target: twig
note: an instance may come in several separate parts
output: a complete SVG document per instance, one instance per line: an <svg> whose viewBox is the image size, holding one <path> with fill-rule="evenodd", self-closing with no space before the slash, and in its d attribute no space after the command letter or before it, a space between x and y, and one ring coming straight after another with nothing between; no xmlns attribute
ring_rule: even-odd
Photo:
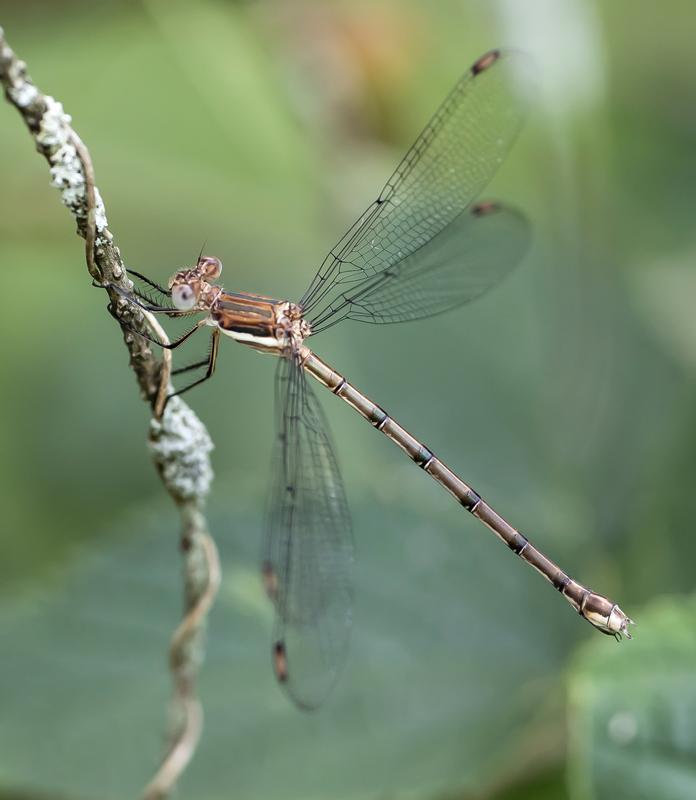
<svg viewBox="0 0 696 800"><path fill-rule="evenodd" d="M198 597L198 587L196 581L187 581L187 598L191 603L190 611L183 620L173 636L170 651L170 666L175 678L177 695L181 701L178 708L173 709L174 714L183 718L173 720L173 725L181 727L182 735L175 738L157 773L144 792L143 800L159 800L166 797L195 751L202 727L202 708L195 694L194 678L197 667L197 657L189 651L195 647L203 629L205 618L214 600L220 581L219 559L213 539L199 529L201 525L192 520L190 532L182 539L182 547L190 564L186 574L191 578L202 569L207 578L207 586L203 594ZM194 545L195 537L201 540Z"/></svg>
<svg viewBox="0 0 696 800"><path fill-rule="evenodd" d="M104 205L94 180L94 171L88 150L71 126L71 119L53 97L41 93L27 75L25 63L18 59L5 40L4 31L0 27L0 80L7 99L21 114L39 151L49 163L52 184L60 190L62 200L77 221L77 232L84 239L87 265L93 281L108 292L110 312L123 327L124 338L142 395L154 412L150 428L149 446L161 479L180 511L182 522L181 546L184 556L185 614L171 641L170 664L174 684L168 749L160 767L145 791L144 798L152 800L168 797L194 754L202 727L202 713L196 694L196 678L204 657L204 637L207 615L219 586L220 573L216 547L208 531L203 509L213 476L209 455L213 445L204 426L190 408L177 396L164 406L170 386L171 354L166 349L161 360L155 357L146 340L132 331L151 331L166 342L166 335L154 317L125 300L113 286L129 291L132 287L119 251L108 228Z"/></svg>

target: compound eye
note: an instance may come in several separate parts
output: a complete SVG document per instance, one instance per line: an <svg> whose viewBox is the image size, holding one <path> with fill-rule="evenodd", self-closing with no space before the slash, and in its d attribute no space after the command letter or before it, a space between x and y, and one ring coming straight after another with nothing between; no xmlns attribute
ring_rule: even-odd
<svg viewBox="0 0 696 800"><path fill-rule="evenodd" d="M202 256L199 260L198 265L205 279L209 281L217 279L220 276L222 268L222 261L216 257L210 256Z"/></svg>
<svg viewBox="0 0 696 800"><path fill-rule="evenodd" d="M196 303L196 295L192 288L187 284L183 284L172 287L172 301L176 309L186 311L193 309Z"/></svg>

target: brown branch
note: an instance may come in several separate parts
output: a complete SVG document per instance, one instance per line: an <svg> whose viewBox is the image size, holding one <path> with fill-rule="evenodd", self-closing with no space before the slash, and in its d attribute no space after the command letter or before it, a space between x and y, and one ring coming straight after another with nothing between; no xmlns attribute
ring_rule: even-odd
<svg viewBox="0 0 696 800"><path fill-rule="evenodd" d="M188 563L186 589L187 600L190 604L190 609L173 636L170 651L170 666L176 682L176 692L181 701L178 708L172 709L177 716L183 714L186 724L181 725L182 735L175 738L157 773L144 792L143 800L158 800L165 798L195 751L202 727L202 710L195 693L196 657L190 654L191 648L196 647L205 623L205 618L214 600L220 581L219 561L213 539L201 531L201 522L191 518L189 530L183 534L182 545ZM198 576L200 572L207 576L207 588L199 595ZM173 719L173 725L179 724Z"/></svg>
<svg viewBox="0 0 696 800"><path fill-rule="evenodd" d="M190 408L176 396L164 407L170 387L171 353L165 349L161 360L154 355L146 340L136 332L152 332L164 342L168 338L154 317L128 302L114 287L129 292L132 288L121 255L107 226L105 208L94 180L94 171L88 149L71 126L71 120L57 100L40 92L28 76L25 63L18 59L5 40L4 31L0 27L0 80L7 100L19 111L38 150L49 163L52 185L60 190L62 200L76 220L78 234L84 239L87 268L95 284L104 287L109 297L109 312L122 326L125 342L141 393L153 412L148 443L162 481L180 511L182 522L181 546L184 556L185 614L171 641L170 662L174 685L168 749L160 767L143 795L149 800L168 797L194 754L202 727L202 713L196 694L196 678L204 656L204 637L207 615L219 586L220 572L216 548L202 511L213 475L208 456L213 446L205 428Z"/></svg>

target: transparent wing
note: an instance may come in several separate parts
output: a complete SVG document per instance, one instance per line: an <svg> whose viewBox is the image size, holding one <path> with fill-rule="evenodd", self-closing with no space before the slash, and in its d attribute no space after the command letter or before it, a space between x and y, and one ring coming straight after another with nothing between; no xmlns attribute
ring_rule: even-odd
<svg viewBox="0 0 696 800"><path fill-rule="evenodd" d="M352 291L412 255L453 222L478 196L494 175L521 127L526 103L523 90L528 84L528 61L521 53L491 51L476 62L459 81L409 150L378 197L327 256L300 302L308 319L319 318L337 295L347 290Z"/></svg>
<svg viewBox="0 0 696 800"><path fill-rule="evenodd" d="M392 323L420 319L450 310L477 298L504 279L527 251L531 238L529 223L519 212L496 203L487 202L470 207L419 250L388 269L350 289L339 293L321 313L310 320L314 334L346 318L373 323Z"/></svg>
<svg viewBox="0 0 696 800"><path fill-rule="evenodd" d="M352 596L351 583L353 548L350 520L340 474L323 413L301 367L297 354L289 351L279 362L276 378L276 403L279 432L273 466L273 478L268 514L262 570L266 590L275 604L276 616L272 653L276 677L295 703L302 709L317 707L330 691L345 659L351 623Z"/></svg>

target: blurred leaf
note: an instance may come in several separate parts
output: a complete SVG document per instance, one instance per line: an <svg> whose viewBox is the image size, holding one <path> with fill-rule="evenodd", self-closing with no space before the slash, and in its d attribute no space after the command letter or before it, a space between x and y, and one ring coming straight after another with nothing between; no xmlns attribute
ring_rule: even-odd
<svg viewBox="0 0 696 800"><path fill-rule="evenodd" d="M693 313L693 299L696 295L696 277L693 267L696 256L696 251L689 250L662 258L641 269L635 269L627 275L639 308L645 319L672 357L683 362L685 366L692 371L696 366L696 318Z"/></svg>
<svg viewBox="0 0 696 800"><path fill-rule="evenodd" d="M566 800L567 796L565 784L565 777L562 770L556 768L536 775L497 794L491 796L490 800Z"/></svg>
<svg viewBox="0 0 696 800"><path fill-rule="evenodd" d="M0 800L79 800L78 798L74 798L62 793L60 794L27 792L20 790L16 791L9 789L7 790L0 790Z"/></svg>
<svg viewBox="0 0 696 800"><path fill-rule="evenodd" d="M193 130L197 129L207 139L207 131L214 132L216 140L222 139L241 173L258 180L263 177L276 183L285 179L301 181L309 164L302 159L307 153L305 135L292 121L285 104L286 100L275 77L269 56L255 32L243 5L199 0L194 7L182 0L146 0L144 5L167 44L186 91L197 95L205 112L194 123Z"/></svg>
<svg viewBox="0 0 696 800"><path fill-rule="evenodd" d="M210 630L209 655L201 681L207 728L198 755L183 782L182 795L204 800L228 798L232 786L236 798L377 797L438 794L460 788L477 791L559 753L559 668L569 648L568 627L575 636L587 630L554 593L454 504L443 514L424 490L404 492L395 479L386 479L394 500L391 508L367 496L354 505L359 554L352 654L335 692L317 714L300 714L274 684L269 660L271 614L257 575L260 505L215 516L213 528L220 542L225 576ZM129 514L111 533L109 547L83 549L70 568L19 597L6 598L0 617L4 657L0 729L0 775L4 784L106 799L134 795L155 767L160 753L169 686L165 654L181 601L174 511L156 509Z"/></svg>
<svg viewBox="0 0 696 800"><path fill-rule="evenodd" d="M570 684L571 776L572 800L692 800L696 795L696 615L696 598L668 597L655 602L639 615L635 638L631 643L608 650L594 642L584 650L572 673Z"/></svg>
<svg viewBox="0 0 696 800"><path fill-rule="evenodd" d="M564 771L556 766L530 776L526 774L511 780L505 780L505 787L498 791L488 792L474 792L473 794L456 792L436 796L435 800L567 800Z"/></svg>

